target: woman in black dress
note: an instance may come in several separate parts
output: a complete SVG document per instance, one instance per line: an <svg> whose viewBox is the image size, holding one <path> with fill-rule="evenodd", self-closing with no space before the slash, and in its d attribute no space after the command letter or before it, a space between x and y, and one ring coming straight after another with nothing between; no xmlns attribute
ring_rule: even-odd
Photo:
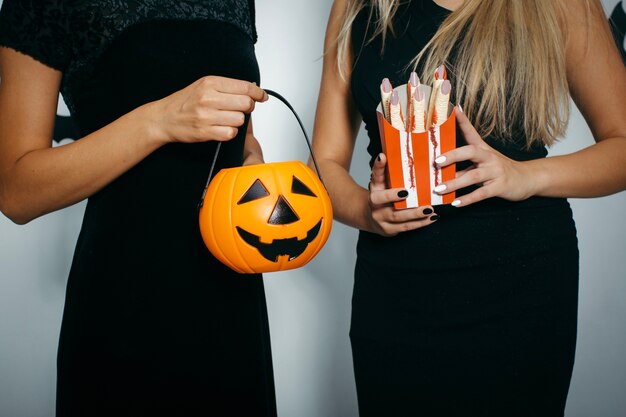
<svg viewBox="0 0 626 417"><path fill-rule="evenodd" d="M591 197L617 192L626 188L626 95L626 71L612 42L600 4L595 0L410 0L335 0L328 27L325 61L314 136L314 149L333 202L335 218L359 229L352 310L351 337L360 416L499 416L563 416L574 359L577 319L578 257L576 230L566 197ZM457 150L446 153L442 166L457 163L458 178L447 182L444 192L459 191L453 205L394 210L391 203L407 196L404 189L385 189L385 168L375 110L380 100L380 82L387 76L395 87L408 82L414 63L423 82L430 85L435 67L445 63L453 86L452 102L464 106L455 108L458 123ZM571 155L546 159L546 147L565 131L569 93L573 97L593 131L598 144ZM354 141L362 120L368 133L372 172L368 192L348 175Z"/></svg>
<svg viewBox="0 0 626 417"><path fill-rule="evenodd" d="M258 86L259 74L255 53L254 4L252 0L158 1L47 1L4 0L0 17L0 209L18 224L89 197L68 283L58 356L57 416L276 416L267 315L261 276L239 276L214 259L203 245L199 232L197 207L218 141L224 142L216 168L263 162L260 148L253 135L249 116L255 104L268 98ZM82 134L79 141L51 149L51 135L60 89Z"/></svg>

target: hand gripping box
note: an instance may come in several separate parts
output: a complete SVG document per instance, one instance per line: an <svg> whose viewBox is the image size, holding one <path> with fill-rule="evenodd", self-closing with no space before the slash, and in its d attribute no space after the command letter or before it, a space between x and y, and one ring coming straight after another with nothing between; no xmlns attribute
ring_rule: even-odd
<svg viewBox="0 0 626 417"><path fill-rule="evenodd" d="M377 117L383 152L387 158L387 183L390 188L405 188L409 194L405 200L394 203L396 209L412 208L427 205L437 205L453 203L455 196L454 192L442 195L434 193L433 189L438 185L444 182L455 178L456 172L455 163L440 169L435 163L435 159L442 154L456 148L456 120L452 104L448 105L448 113L444 122L438 126L435 119L427 132L414 133L394 128L385 118L382 112L382 103L377 106ZM398 92L401 103L407 103L407 86L403 85L393 89ZM431 96L431 87L422 84L418 86L428 101Z"/></svg>

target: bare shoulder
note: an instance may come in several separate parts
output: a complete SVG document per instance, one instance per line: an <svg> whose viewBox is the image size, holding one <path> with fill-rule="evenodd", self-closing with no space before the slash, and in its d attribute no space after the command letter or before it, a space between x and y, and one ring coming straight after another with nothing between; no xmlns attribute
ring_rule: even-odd
<svg viewBox="0 0 626 417"><path fill-rule="evenodd" d="M612 37L607 17L599 0L559 0L564 11L566 40L566 65L567 77L570 88L570 94L589 125L597 142L611 136L626 136L626 96L620 92L626 91L626 70L620 54Z"/></svg>
<svg viewBox="0 0 626 417"><path fill-rule="evenodd" d="M334 0L333 3L333 10L339 9L337 10L345 11L350 1L353 1L351 0Z"/></svg>
<svg viewBox="0 0 626 417"><path fill-rule="evenodd" d="M599 52L611 56L616 50L608 23L607 17L605 14L600 0L558 0L564 15L565 32L566 36L567 56L569 60L575 62L586 58L588 54L594 52L593 48L600 48Z"/></svg>
<svg viewBox="0 0 626 417"><path fill-rule="evenodd" d="M28 151L51 146L51 137L55 118L62 73L26 55L6 47L0 47L0 169L5 168Z"/></svg>
<svg viewBox="0 0 626 417"><path fill-rule="evenodd" d="M331 9L328 23L326 41L328 47L328 42L335 42L343 25L348 7L353 0L334 0Z"/></svg>
<svg viewBox="0 0 626 417"><path fill-rule="evenodd" d="M57 94L62 75L61 72L42 63L27 55L10 48L4 47L0 47L0 85L3 89L10 88L8 89L17 88L24 83L31 84L30 90L34 90L36 87L40 89L44 87L45 91L38 90L41 93L46 93L50 90Z"/></svg>

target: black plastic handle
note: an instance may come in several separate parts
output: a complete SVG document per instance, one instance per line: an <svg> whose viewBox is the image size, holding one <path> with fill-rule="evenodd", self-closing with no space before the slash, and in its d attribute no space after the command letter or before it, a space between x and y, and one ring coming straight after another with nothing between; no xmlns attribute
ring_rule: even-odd
<svg viewBox="0 0 626 417"><path fill-rule="evenodd" d="M313 152L311 143L308 135L302 122L297 113L290 103L281 95L273 90L265 89L266 93L271 96L273 96L283 102L292 112L296 118L300 126L306 141L309 151L312 160L317 174L320 180L323 183L322 177L316 160Z"/></svg>
<svg viewBox="0 0 626 417"><path fill-rule="evenodd" d="M302 131L309 150L310 155L313 162L316 173L321 182L325 186L316 160L312 148L311 142L302 121L293 107L283 96L272 90L266 89L264 90L269 96L273 96L282 102L289 108L296 118L299 125ZM212 178L218 155L219 154L222 142L221 141L217 143L215 154L210 169L209 175L200 200L198 208L202 207L208 187Z"/></svg>

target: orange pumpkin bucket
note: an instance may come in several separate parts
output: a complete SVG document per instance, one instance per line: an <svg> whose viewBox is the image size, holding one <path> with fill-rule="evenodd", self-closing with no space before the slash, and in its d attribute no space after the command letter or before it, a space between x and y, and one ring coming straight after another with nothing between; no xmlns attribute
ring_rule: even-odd
<svg viewBox="0 0 626 417"><path fill-rule="evenodd" d="M320 176L305 129L294 109L281 95L266 89L267 94L281 100L293 112L301 127L310 151L317 173L299 161L278 162L223 169L211 179L216 157L213 162L208 183L200 203L199 220L201 235L208 249L218 260L239 273L257 273L281 271L300 267L308 263L321 249L329 237L333 219L331 202ZM216 158L219 150L221 143L217 143Z"/></svg>

